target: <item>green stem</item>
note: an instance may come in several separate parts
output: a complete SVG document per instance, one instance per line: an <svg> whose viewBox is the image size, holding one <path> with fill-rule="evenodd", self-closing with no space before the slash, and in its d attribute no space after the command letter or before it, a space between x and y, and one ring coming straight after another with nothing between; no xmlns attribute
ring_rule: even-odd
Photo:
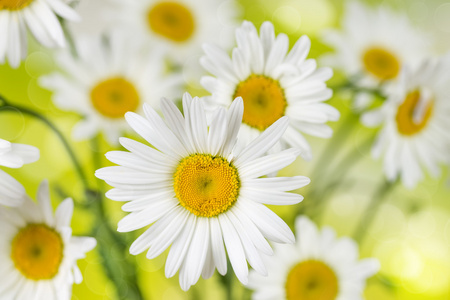
<svg viewBox="0 0 450 300"><path fill-rule="evenodd" d="M385 95L384 95L379 87L372 88L368 87L362 87L357 85L354 80L348 80L350 81L345 81L345 82L332 88L334 91L347 90L347 89L357 93L360 92L374 95L381 98L385 98Z"/></svg>
<svg viewBox="0 0 450 300"><path fill-rule="evenodd" d="M368 152L372 144L375 136L371 135L363 141L360 145L349 152L346 155L339 163L330 174L334 174L333 175L335 179L324 186L316 189L314 189L310 192L309 196L314 199L314 205L312 208L312 213L310 214L316 215L320 209L324 206L331 197L334 192L341 186L341 183L345 181L346 177L351 169L365 156L361 154Z"/></svg>
<svg viewBox="0 0 450 300"><path fill-rule="evenodd" d="M227 273L223 276L221 278L221 282L224 287L226 294L226 298L227 300L231 300L235 299L233 297L233 271L231 263L228 260L227 265Z"/></svg>
<svg viewBox="0 0 450 300"><path fill-rule="evenodd" d="M354 237L358 244L362 244L363 238L365 237L366 233L369 228L381 205L386 198L390 191L395 187L397 182L392 182L384 181L379 187L373 195L371 200L355 230Z"/></svg>
<svg viewBox="0 0 450 300"><path fill-rule="evenodd" d="M84 173L82 169L81 165L70 145L64 136L58 128L49 120L41 114L25 107L17 105L10 104L4 96L0 95L0 112L4 112L16 110L23 114L28 115L39 120L48 126L60 140L67 152L81 181L85 187L85 189L89 190L89 186L87 178Z"/></svg>
<svg viewBox="0 0 450 300"><path fill-rule="evenodd" d="M103 264L106 273L111 281L115 283L116 288L119 299L138 300L144 299L138 283L137 272L137 266L132 257L127 255L128 249L127 243L117 231L112 228L105 213L104 200L104 188L103 181L97 179L98 185L98 191L96 195L91 195L95 206L95 210L97 218L97 225L93 235L99 240L99 251L104 259ZM99 137L97 135L91 142L93 150L93 165L95 169L101 168L100 147ZM119 287L124 284L129 288L124 290ZM111 259L111 252L115 253ZM118 269L123 271L118 273Z"/></svg>
<svg viewBox="0 0 450 300"><path fill-rule="evenodd" d="M341 149L341 146L345 141L355 126L352 126L357 122L357 118L353 113L349 113L339 127L335 132L332 137L328 142L326 147L319 157L313 171L310 176L312 182L315 182L325 170L329 167L332 160L336 155L337 149Z"/></svg>

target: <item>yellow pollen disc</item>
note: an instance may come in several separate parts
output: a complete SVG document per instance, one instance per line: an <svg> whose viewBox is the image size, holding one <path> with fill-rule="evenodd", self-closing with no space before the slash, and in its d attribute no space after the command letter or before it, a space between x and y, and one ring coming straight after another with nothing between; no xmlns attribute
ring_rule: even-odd
<svg viewBox="0 0 450 300"><path fill-rule="evenodd" d="M367 50L364 54L362 59L366 70L370 73L376 77L381 80L387 80L395 78L398 74L400 70L400 63L398 59L391 53L381 48L374 47Z"/></svg>
<svg viewBox="0 0 450 300"><path fill-rule="evenodd" d="M207 154L194 154L183 159L179 164L174 174L174 190L177 198L182 206L197 216L204 217L214 217L224 212L234 204L238 197L240 186L240 182L237 169L229 162L224 158Z"/></svg>
<svg viewBox="0 0 450 300"><path fill-rule="evenodd" d="M234 99L239 96L243 98L244 106L243 122L248 125L262 131L267 128L284 115L287 104L283 89L281 87L278 81L268 77L260 75L252 75L238 85L232 99Z"/></svg>
<svg viewBox="0 0 450 300"><path fill-rule="evenodd" d="M338 292L338 280L333 270L322 262L314 260L310 260L301 262L292 268L288 275L285 287L286 289L286 299L291 300L332 300L336 299Z"/></svg>
<svg viewBox="0 0 450 300"><path fill-rule="evenodd" d="M32 0L0 0L0 10L20 10L26 7L32 3L34 1Z"/></svg>
<svg viewBox="0 0 450 300"><path fill-rule="evenodd" d="M413 118L415 109L419 103L420 97L421 96L420 91L417 90L412 92L407 95L404 101L399 107L397 111L396 118L397 127L399 132L404 135L413 135L421 131L427 124L432 113L433 107L433 102L431 101L429 102L424 115L420 122L416 123Z"/></svg>
<svg viewBox="0 0 450 300"><path fill-rule="evenodd" d="M123 118L125 113L129 111L135 111L138 107L140 102L138 93L134 86L130 82L123 78L119 77L111 78L97 84L91 91L91 100L94 107L98 112L104 116L111 118Z"/></svg>
<svg viewBox="0 0 450 300"><path fill-rule="evenodd" d="M44 224L31 224L20 230L13 240L12 245L11 257L16 267L26 278L34 280L44 280L53 278L58 272L63 256L63 243L60 235L56 231Z"/></svg>
<svg viewBox="0 0 450 300"><path fill-rule="evenodd" d="M157 34L176 42L185 42L193 35L195 28L194 18L190 10L182 4L175 2L161 2L151 7L147 14L148 24L151 30Z"/></svg>

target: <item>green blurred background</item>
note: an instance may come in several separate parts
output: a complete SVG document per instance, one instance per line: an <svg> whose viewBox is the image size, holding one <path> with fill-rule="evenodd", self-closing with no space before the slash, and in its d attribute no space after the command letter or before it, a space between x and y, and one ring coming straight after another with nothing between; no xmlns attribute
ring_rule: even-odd
<svg viewBox="0 0 450 300"><path fill-rule="evenodd" d="M361 257L378 257L382 266L380 273L369 280L364 297L370 300L413 300L418 299L441 300L450 299L450 183L447 170L443 170L443 177L436 179L428 178L411 191L398 186L381 207L361 247ZM29 194L34 198L39 182L45 178L49 179L53 189L52 199L55 207L67 194L76 200L82 198L82 187L75 174L67 154L58 139L40 122L15 112L0 114L0 137L14 142L34 145L41 150L41 159L18 170L6 170L24 184ZM290 35L291 45L303 34L309 35L312 40L311 58L331 50L319 42L321 30L332 27L338 27L343 8L343 1L321 0L261 0L257 1L241 0L242 18L254 22L257 27L265 20L271 20L275 25L276 31ZM59 111L51 102L51 93L38 86L38 77L55 69L52 53L32 43L29 56L16 71L5 65L0 66L0 93L13 103L33 108L49 117L70 138L71 127L81 118L75 114ZM374 161L362 148L358 155L363 157L336 192L321 214L315 219L319 224L332 226L340 236L352 234L374 191L383 180L383 176L380 161ZM164 265L166 254L150 261L142 254L135 258L139 266L140 285L148 299L224 299L225 295L217 273L208 281L202 279L186 293L179 288L177 276L170 279L164 278ZM372 5L383 4L408 15L414 23L428 30L436 42L435 51L441 53L450 51L450 2L435 0L418 0L378 1L366 1ZM85 260L78 262L84 276L83 283L73 287L73 299L114 299L115 288L122 289L126 286L113 287L102 271L101 258L96 251L91 251ZM71 142L94 186L97 182L93 176L95 166L92 162L92 154L101 158L98 164L109 165L102 155L111 149L102 138L99 143L83 142ZM312 144L315 157L311 162L297 161L281 173L292 175L309 175L322 151L327 145L327 140L307 137ZM338 161L348 152L359 148L364 138L374 132L358 125L344 144L344 148L337 151L334 159ZM72 222L75 235L90 235L93 225L93 216L84 208L76 208ZM106 201L107 213L113 228L124 215L120 209L121 203ZM297 207L271 207L292 226ZM349 112L349 99L338 95L329 102L340 110L344 118ZM234 297L239 299L247 293L235 279ZM337 72L336 76L329 82L330 86L338 85L343 77ZM131 242L139 232L126 234ZM113 253L107 259L124 259ZM306 196L308 187L299 191ZM308 197L298 206L307 205ZM330 126L339 127L339 121ZM191 89L200 94L205 92Z"/></svg>

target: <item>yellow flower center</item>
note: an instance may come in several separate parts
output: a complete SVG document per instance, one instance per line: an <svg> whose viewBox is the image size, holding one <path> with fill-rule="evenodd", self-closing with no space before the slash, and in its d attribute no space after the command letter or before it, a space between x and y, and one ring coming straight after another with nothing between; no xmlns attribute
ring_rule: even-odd
<svg viewBox="0 0 450 300"><path fill-rule="evenodd" d="M416 90L408 94L403 102L399 107L397 111L396 118L397 127L399 132L404 135L413 135L421 131L425 127L428 122L433 110L433 101L428 102L423 114L418 121L414 119L414 115L420 100L421 95L420 91Z"/></svg>
<svg viewBox="0 0 450 300"><path fill-rule="evenodd" d="M160 2L149 9L147 16L148 24L151 30L157 34L176 42L185 42L193 35L195 28L194 18L190 10L185 6L176 2Z"/></svg>
<svg viewBox="0 0 450 300"><path fill-rule="evenodd" d="M363 58L363 62L365 67L367 71L376 77L381 80L387 80L395 78L398 74L400 70L400 63L398 59L390 52L378 47L374 47L369 49L364 53Z"/></svg>
<svg viewBox="0 0 450 300"><path fill-rule="evenodd" d="M262 131L267 128L284 115L287 104L283 89L281 87L278 81L262 75L252 75L238 85L234 94L233 99L239 96L242 97L244 104L243 122L248 125Z"/></svg>
<svg viewBox="0 0 450 300"><path fill-rule="evenodd" d="M91 100L94 107L98 112L104 116L111 118L123 118L125 113L129 111L135 111L138 107L140 102L138 93L133 85L125 79L120 77L114 77L116 78L111 78L97 84L91 91Z"/></svg>
<svg viewBox="0 0 450 300"><path fill-rule="evenodd" d="M197 216L206 217L214 217L224 212L234 204L238 197L240 186L240 182L237 169L232 164L222 157L213 156L209 154L193 154L181 160L174 174L174 190L177 198L182 206Z"/></svg>
<svg viewBox="0 0 450 300"><path fill-rule="evenodd" d="M26 7L31 4L34 0L0 0L0 10L20 10Z"/></svg>
<svg viewBox="0 0 450 300"><path fill-rule="evenodd" d="M26 278L34 280L43 280L53 278L58 272L63 256L63 243L60 235L53 229L43 224L31 224L20 230L13 240L12 245L11 257L16 267Z"/></svg>
<svg viewBox="0 0 450 300"><path fill-rule="evenodd" d="M332 300L336 299L338 292L338 280L336 275L332 269L322 262L314 260L309 260L301 262L291 269L288 275L285 287L286 289L286 299L291 300Z"/></svg>

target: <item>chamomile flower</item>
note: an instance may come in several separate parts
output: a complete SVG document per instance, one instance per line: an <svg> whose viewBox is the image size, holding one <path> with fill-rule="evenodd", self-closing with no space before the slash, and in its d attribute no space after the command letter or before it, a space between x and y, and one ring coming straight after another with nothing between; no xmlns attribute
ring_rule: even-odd
<svg viewBox="0 0 450 300"><path fill-rule="evenodd" d="M201 55L201 43L208 41L214 41L228 48L232 40L232 34L235 24L233 20L238 14L238 5L226 5L225 1L213 0L131 0L126 2L119 0L109 0L113 3L110 8L109 19L114 20L114 24L127 32L145 41L166 46L170 57L176 64L182 64L191 58Z"/></svg>
<svg viewBox="0 0 450 300"><path fill-rule="evenodd" d="M69 199L64 200L59 206L54 215L52 210L49 196L48 183L44 181L39 188L37 196L38 204L27 198L24 203L16 208L9 209L0 207L0 227L2 231L0 238L0 273L2 280L0 284L0 299L27 300L31 299L42 300L67 300L71 299L72 284L82 282L82 275L76 264L77 260L85 257L85 253L93 249L96 244L96 239L88 237L72 237L72 231L70 225L73 209L73 201Z"/></svg>
<svg viewBox="0 0 450 300"><path fill-rule="evenodd" d="M33 146L21 144L11 143L8 141L0 139L0 166L11 168L19 168L26 164L34 162L39 159L39 150ZM24 201L26 194L24 187L19 182L2 170L0 170L0 205L15 206L19 205Z"/></svg>
<svg viewBox="0 0 450 300"><path fill-rule="evenodd" d="M375 274L379 268L378 260L372 259L358 260L358 248L356 243L349 238L336 238L334 230L330 228L323 228L320 232L312 221L305 217L298 217L296 221L297 240L295 245L276 245L274 256L267 260L268 276L264 277L254 272L250 273L249 287L254 288L253 299L290 300L341 300L356 299L361 300L366 279Z"/></svg>
<svg viewBox="0 0 450 300"><path fill-rule="evenodd" d="M393 181L400 176L403 184L409 188L413 188L423 177L422 167L426 169L434 176L439 175L440 171L439 164L448 162L448 151L450 144L450 134L448 130L450 126L450 77L448 70L449 65L441 59L429 60L424 62L413 71L406 66L402 71L401 77L392 94L381 108L367 112L362 117L362 122L368 126L377 126L381 124L382 128L372 149L372 155L377 159L384 153L384 171L389 181Z"/></svg>
<svg viewBox="0 0 450 300"><path fill-rule="evenodd" d="M288 126L288 119L284 117L277 121L239 153L232 152L240 126L243 112L243 99L236 99L228 111L220 107L214 113L214 121L208 127L202 101L186 93L183 98L184 117L172 102L162 99L162 108L165 121L148 105L144 106L146 118L133 113L127 113L126 118L132 128L156 149L126 138L121 138L120 143L131 152L115 151L105 154L109 160L119 165L98 170L95 175L114 187L106 196L115 201L130 201L121 208L130 213L119 222L117 231L124 232L137 230L153 223L130 247L130 253L136 255L148 249L147 258L155 258L171 246L166 262L165 273L168 278L174 276L178 270L181 288L185 290L196 283L201 275L205 278L211 277L216 267L221 275L227 272L226 251L236 275L241 282L246 284L248 279L247 262L262 275L267 273L260 254L272 254L272 250L266 239L282 243L294 243L294 237L288 226L263 204L286 205L299 203L303 198L300 194L286 192L309 184L309 179L303 176L291 177L265 178L260 177L283 168L293 162L299 153L297 149L290 149L269 155L263 156L278 140Z"/></svg>
<svg viewBox="0 0 450 300"><path fill-rule="evenodd" d="M18 67L21 60L25 58L27 54L27 28L31 32L38 42L45 46L50 48L57 47L62 47L66 44L64 34L57 16L72 21L78 21L79 18L76 12L69 6L65 0L2 0L0 3L0 63L4 64L6 56L11 67Z"/></svg>
<svg viewBox="0 0 450 300"><path fill-rule="evenodd" d="M335 49L335 53L323 58L323 63L341 70L349 77L355 78L358 87L373 88L397 79L403 65L415 66L425 57L429 55L429 47L430 43L427 36L411 24L406 15L395 13L385 7L375 9L367 7L355 0L347 4L342 23L342 30L329 30L324 35L324 41ZM365 93L359 93L355 99L355 108L360 109L368 108L373 97Z"/></svg>
<svg viewBox="0 0 450 300"><path fill-rule="evenodd" d="M332 134L332 129L324 123L331 120L338 120L339 112L331 106L323 102L331 97L332 93L325 83L332 75L332 70L328 68L317 68L315 59L306 59L310 48L310 41L307 36L303 36L297 41L292 50L288 51L289 45L289 38L283 33L275 37L273 24L265 21L261 27L259 37L256 29L252 23L244 21L241 27L236 30L237 47L233 49L231 59L225 50L211 44L204 45L205 56L201 58L201 65L215 77L208 76L202 77L201 84L213 95L204 99L211 105L229 106L236 97L242 97L244 101L244 112L239 139L244 146L252 140L281 117L289 116L289 125L281 141L276 148L296 147L302 150L302 156L306 159L310 159L312 155L310 146L304 137L303 133L328 139Z"/></svg>
<svg viewBox="0 0 450 300"><path fill-rule="evenodd" d="M42 77L40 84L54 92L53 101L59 108L80 113L84 118L73 128L73 137L78 140L89 139L102 131L110 144L116 144L120 135L128 128L123 115L128 111L139 111L143 103L148 103L158 108L159 100L163 95L171 98L178 94L182 86L182 77L178 74L165 75L164 49L155 49L147 52L139 42L127 38L117 32L109 35L108 42L99 38L91 38L81 39L78 46L79 58L75 58L67 52L61 53L56 59L64 72L58 72Z"/></svg>

